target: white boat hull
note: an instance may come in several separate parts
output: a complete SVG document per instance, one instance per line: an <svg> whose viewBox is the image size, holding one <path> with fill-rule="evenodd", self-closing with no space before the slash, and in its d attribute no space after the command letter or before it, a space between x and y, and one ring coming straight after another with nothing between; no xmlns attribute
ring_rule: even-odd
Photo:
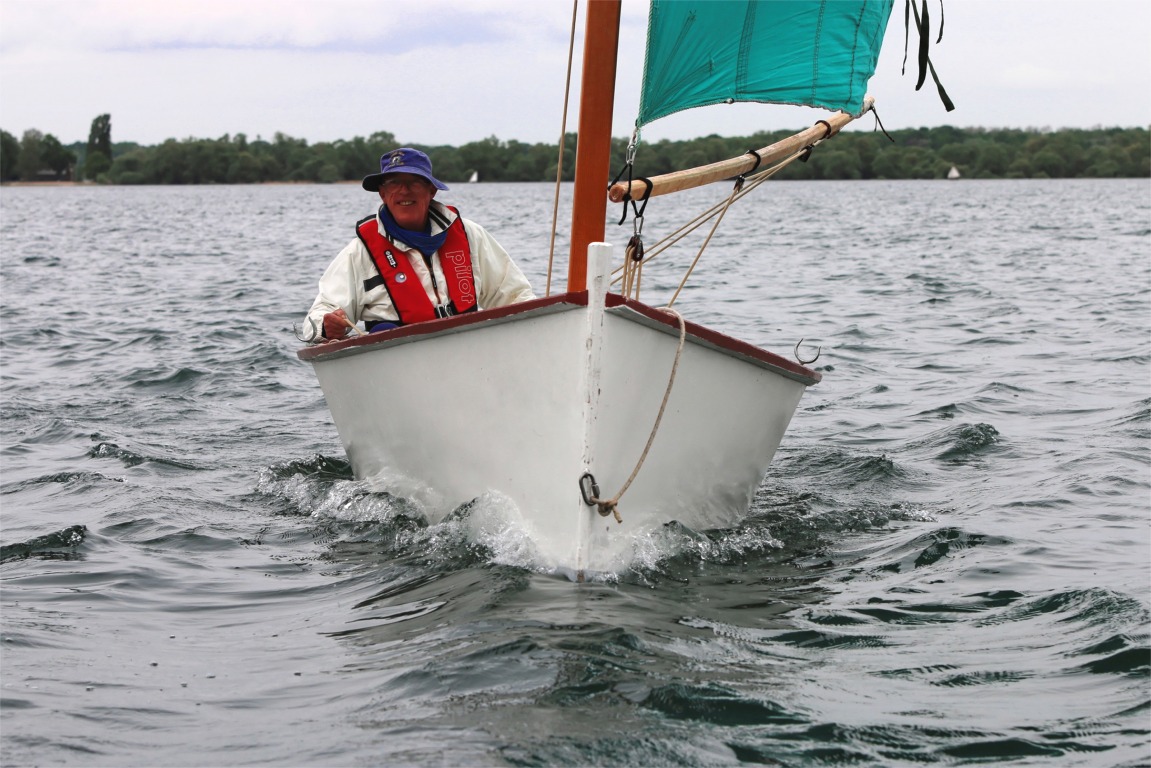
<svg viewBox="0 0 1151 768"><path fill-rule="evenodd" d="M689 323L682 355L659 429L639 472L619 503L622 524L584 503L578 479L591 471L604 498L615 495L625 483L644 450L665 393L679 342L679 324L671 315L616 297L604 298L592 290L429 322L300 351L313 365L355 475L416 504L433 522L485 494L503 505L530 536L542 565L575 575L617 571L630 562L634 538L674 519L696 530L729 525L745 514L807 385L817 382L820 375L774 355Z"/></svg>

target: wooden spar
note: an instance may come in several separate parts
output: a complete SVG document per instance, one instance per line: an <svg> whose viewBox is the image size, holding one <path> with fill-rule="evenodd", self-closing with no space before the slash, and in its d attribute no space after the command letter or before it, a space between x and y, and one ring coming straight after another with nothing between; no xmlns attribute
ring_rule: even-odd
<svg viewBox="0 0 1151 768"><path fill-rule="evenodd" d="M621 0L588 0L579 115L571 239L567 290L573 293L587 288L587 250L590 243L603 241L605 234L606 202L603 191L608 185L610 170L611 131L617 60Z"/></svg>
<svg viewBox="0 0 1151 768"><path fill-rule="evenodd" d="M810 128L757 151L759 160L749 152L738 157L712 164L653 177L647 180L651 186L649 197L676 192L736 177L757 168L765 168L798 152L817 141L834 135L855 118L849 114L838 111L825 121L818 122ZM629 199L631 190L635 189L635 199L642 199L647 185L640 178L629 182L619 182L611 186L608 197L616 203ZM873 107L873 98L869 96L864 99L861 116Z"/></svg>

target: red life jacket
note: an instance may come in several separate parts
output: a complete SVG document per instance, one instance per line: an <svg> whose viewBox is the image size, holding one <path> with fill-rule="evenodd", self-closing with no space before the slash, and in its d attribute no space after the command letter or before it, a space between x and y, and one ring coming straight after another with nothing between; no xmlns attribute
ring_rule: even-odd
<svg viewBox="0 0 1151 768"><path fill-rule="evenodd" d="M457 209L448 207L457 217L447 228L445 241L438 252L443 273L447 282L448 306L435 306L425 290L406 253L392 244L390 240L380 233L376 216L367 217L357 224L357 234L371 255L380 275L365 281L364 290L369 290L382 282L392 301L401 325L474 311L478 308L469 242ZM429 258L427 262L433 285L438 288Z"/></svg>

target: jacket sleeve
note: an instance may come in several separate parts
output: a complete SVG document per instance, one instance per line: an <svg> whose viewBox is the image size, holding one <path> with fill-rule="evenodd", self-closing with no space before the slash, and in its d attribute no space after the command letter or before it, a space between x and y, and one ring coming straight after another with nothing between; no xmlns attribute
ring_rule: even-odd
<svg viewBox="0 0 1151 768"><path fill-rule="evenodd" d="M390 319L395 316L389 298L384 288L378 288L365 295L364 280L370 274L375 274L367 250L358 238L352 240L333 260L320 278L317 295L304 322L305 334L309 333L309 325L317 329L311 341L321 341L323 316L342 307L351 321ZM370 304L370 311L364 311Z"/></svg>
<svg viewBox="0 0 1151 768"><path fill-rule="evenodd" d="M504 306L536 298L526 277L500 244L480 225L465 218L464 225L471 245L473 263L479 290L479 304L481 309L489 309Z"/></svg>

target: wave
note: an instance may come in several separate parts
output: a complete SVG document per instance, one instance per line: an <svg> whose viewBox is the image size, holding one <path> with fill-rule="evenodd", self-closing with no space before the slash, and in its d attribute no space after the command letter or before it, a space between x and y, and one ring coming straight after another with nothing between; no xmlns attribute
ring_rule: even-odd
<svg viewBox="0 0 1151 768"><path fill-rule="evenodd" d="M124 373L120 376L121 380L134 389L142 389L160 392L180 392L191 389L203 379L211 374L207 371L194 368L182 367L175 369L153 367L138 369Z"/></svg>
<svg viewBox="0 0 1151 768"><path fill-rule="evenodd" d="M640 706L653 710L666 717L678 720L689 720L724 726L779 724L786 725L808 722L808 718L776 702L746 695L728 687L716 684L693 685L688 683L671 683L653 688L641 702Z"/></svg>
<svg viewBox="0 0 1151 768"><path fill-rule="evenodd" d="M0 545L0 562L31 558L65 560L79 559L80 555L77 551L87 536L87 528L83 525L74 525L63 529L14 544Z"/></svg>
<svg viewBox="0 0 1151 768"><path fill-rule="evenodd" d="M994 426L984 423L959 424L942 429L908 443L907 448L933 453L936 460L951 463L961 463L970 459L984 456L993 451L1002 449L1000 433Z"/></svg>
<svg viewBox="0 0 1151 768"><path fill-rule="evenodd" d="M825 448L812 446L802 451L778 456L773 466L773 473L787 477L802 477L819 487L852 487L862 484L890 484L913 477L916 472L905 467L885 453L881 454L864 453L834 448Z"/></svg>
<svg viewBox="0 0 1151 768"><path fill-rule="evenodd" d="M1000 537L984 534L968 532L956 527L947 527L919 535L884 552L873 555L869 560L879 560L879 564L870 566L874 572L885 572L904 573L918 569L933 566L948 557L967 549L985 546L1003 546L1009 544L1009 540Z"/></svg>
<svg viewBox="0 0 1151 768"><path fill-rule="evenodd" d="M554 566L540 557L529 530L511 501L495 493L485 493L432 524L417 503L356 481L346 460L316 455L264 468L257 483L257 493L271 499L278 514L305 517L315 528L313 538L329 547L332 556L359 558L361 554L380 562L412 562L417 559L448 569L482 564L517 567L540 573L554 573ZM864 530L898 520L934 520L934 514L914 504L893 502L843 504L827 496L768 485L759 490L750 511L736 527L698 531L675 521L635 534L617 571L598 575L607 581L623 578L647 582L662 580L705 563L715 566L774 561L812 548L827 535L848 530Z"/></svg>
<svg viewBox="0 0 1151 768"><path fill-rule="evenodd" d="M111 482L124 483L123 478L109 476L98 472L86 471L66 471L31 478L4 484L0 487L0 493L5 494L16 493L34 488L43 485L56 484L81 487L86 489L90 486L105 482Z"/></svg>
<svg viewBox="0 0 1151 768"><path fill-rule="evenodd" d="M825 449L792 454L760 487L746 515L733 527L697 531L676 521L634 534L618 566L598 577L608 580L625 579L648 583L674 578L703 564L710 566L739 565L754 562L768 564L826 548L843 532L880 529L894 522L932 523L948 510L937 504L893 497L889 486L921 473L905 470L888 456ZM343 458L316 455L275 464L261 470L255 491L272 502L273 513L306 518L314 529L313 538L329 546L341 557L371 551L380 563L388 559L407 561L416 554L445 567L481 564L513 566L540 573L553 573L553 565L541 559L528 527L511 501L489 491L433 523L416 502L354 479L350 464Z"/></svg>
<svg viewBox="0 0 1151 768"><path fill-rule="evenodd" d="M1121 625L1134 621L1148 622L1149 613L1142 603L1126 595L1105 589L1086 589L1061 591L1019 603L1002 617L1008 621L1022 621L1043 616L1049 616L1066 625L1109 626Z"/></svg>
<svg viewBox="0 0 1151 768"><path fill-rule="evenodd" d="M307 517L317 530L313 538L328 547L328 556L342 560L366 558L375 562L422 563L449 570L483 564L510 565L535 570L547 570L547 564L540 561L528 533L508 501L490 493L462 505L436 524L431 524L421 508L411 500L373 489L367 483L354 479L348 462L317 455L308 459L291 461L263 469L256 491L277 501L280 513Z"/></svg>
<svg viewBox="0 0 1151 768"><path fill-rule="evenodd" d="M120 461L127 467L133 467L145 464L153 464L161 466L185 470L195 470L202 469L202 467L191 463L168 458L153 456L122 448L114 442L101 442L91 448L86 454L88 458L99 459L114 459Z"/></svg>

